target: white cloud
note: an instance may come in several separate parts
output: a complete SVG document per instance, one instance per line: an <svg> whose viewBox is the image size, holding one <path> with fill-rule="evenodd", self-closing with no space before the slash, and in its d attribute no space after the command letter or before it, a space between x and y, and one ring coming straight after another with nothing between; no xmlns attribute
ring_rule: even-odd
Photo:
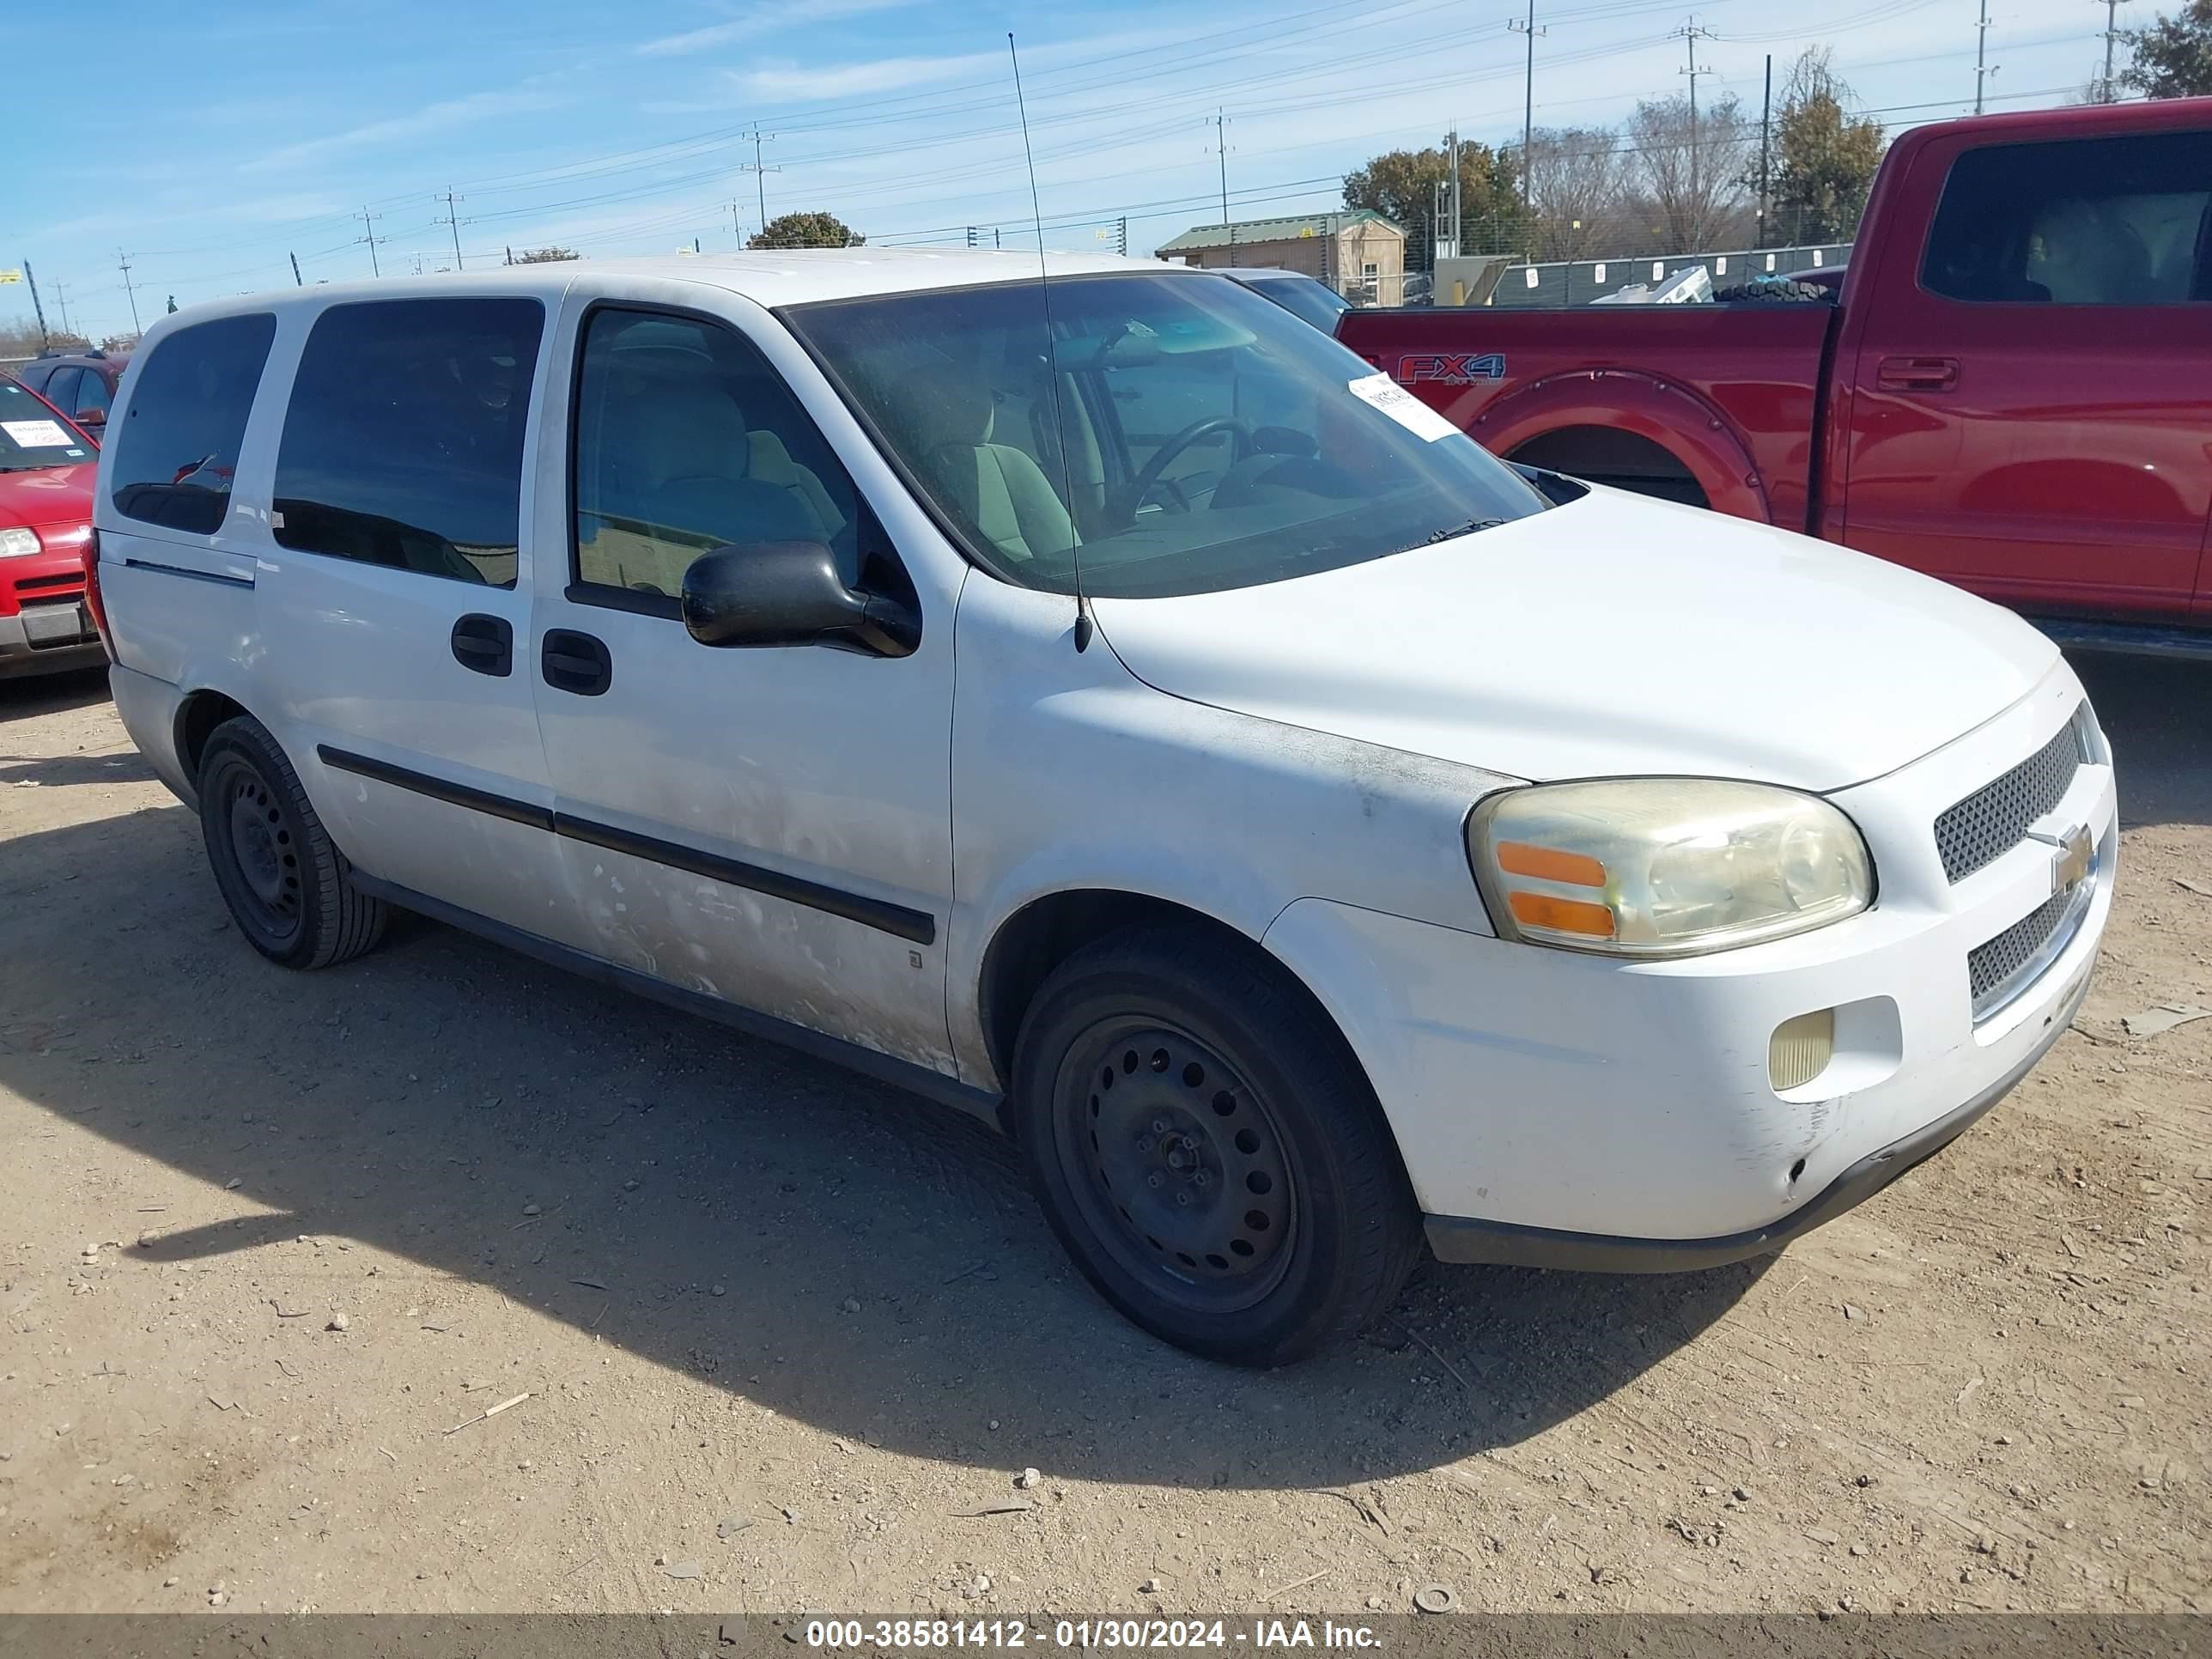
<svg viewBox="0 0 2212 1659"><path fill-rule="evenodd" d="M410 113L368 123L331 135L292 144L258 155L243 163L239 170L247 173L276 171L321 161L335 155L392 143L416 141L435 133L497 116L542 111L557 106L563 100L544 85L532 82L510 89L484 91L430 105Z"/></svg>
<svg viewBox="0 0 2212 1659"><path fill-rule="evenodd" d="M918 0L781 0L781 3L762 4L731 21L648 40L635 47L635 53L647 56L686 55L799 27L912 5Z"/></svg>
<svg viewBox="0 0 2212 1659"><path fill-rule="evenodd" d="M1006 61L1000 53L987 52L947 57L915 57L889 58L843 64L805 67L791 64L729 73L730 81L743 93L765 100L793 102L866 95L1001 68Z"/></svg>

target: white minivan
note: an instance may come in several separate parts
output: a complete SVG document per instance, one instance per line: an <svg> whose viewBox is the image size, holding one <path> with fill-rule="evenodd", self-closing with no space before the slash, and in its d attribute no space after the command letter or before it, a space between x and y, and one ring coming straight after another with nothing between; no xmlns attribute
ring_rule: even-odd
<svg viewBox="0 0 2212 1659"><path fill-rule="evenodd" d="M95 573L121 715L156 772L200 815L214 874L244 937L276 963L321 968L368 949L396 904L950 1100L1015 1135L1058 1236L1104 1297L1149 1331L1212 1357L1274 1364L1347 1334L1386 1307L1416 1258L1668 1272L1777 1250L1956 1137L2038 1061L2081 1000L2113 892L2117 814L2110 750L2075 676L2045 639L2002 610L1894 566L1762 526L1508 468L1328 337L1219 276L1109 258L866 251L538 266L240 298L165 318L134 357L100 461Z"/></svg>

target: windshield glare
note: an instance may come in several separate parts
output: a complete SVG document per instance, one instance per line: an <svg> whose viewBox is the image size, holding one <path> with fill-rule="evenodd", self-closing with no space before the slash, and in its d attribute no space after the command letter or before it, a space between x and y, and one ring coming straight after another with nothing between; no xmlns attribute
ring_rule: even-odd
<svg viewBox="0 0 2212 1659"><path fill-rule="evenodd" d="M1102 597L1146 598L1220 591L1354 564L1545 509L1547 502L1524 481L1359 358L1288 313L1224 278L1163 272L1053 278L1048 296L1036 283L895 295L793 307L785 319L811 345L852 404L980 562L1023 586L1071 592L1079 558L1084 591Z"/></svg>
<svg viewBox="0 0 2212 1659"><path fill-rule="evenodd" d="M0 379L0 471L21 471L83 464L94 459L94 452L82 436L33 394L15 382Z"/></svg>

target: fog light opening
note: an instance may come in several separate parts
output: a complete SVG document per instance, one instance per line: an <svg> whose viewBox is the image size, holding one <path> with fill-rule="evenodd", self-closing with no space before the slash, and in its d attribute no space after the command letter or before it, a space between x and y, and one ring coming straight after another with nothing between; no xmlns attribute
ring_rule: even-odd
<svg viewBox="0 0 2212 1659"><path fill-rule="evenodd" d="M1778 1093L1806 1086L1827 1067L1835 1053L1835 1010L1829 1008L1786 1019L1774 1030L1770 1041L1769 1061L1771 1086Z"/></svg>

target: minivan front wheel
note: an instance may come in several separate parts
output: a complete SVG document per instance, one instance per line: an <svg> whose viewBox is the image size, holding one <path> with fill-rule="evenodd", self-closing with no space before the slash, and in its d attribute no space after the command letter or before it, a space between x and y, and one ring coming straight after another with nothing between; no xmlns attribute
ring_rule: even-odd
<svg viewBox="0 0 2212 1659"><path fill-rule="evenodd" d="M387 907L352 887L348 862L330 839L282 748L259 723L243 716L227 720L211 733L203 751L198 785L204 841L216 883L242 935L267 958L290 968L319 968L357 956L376 944L386 925Z"/></svg>
<svg viewBox="0 0 2212 1659"><path fill-rule="evenodd" d="M1016 1114L1030 1173L1056 1233L1090 1281L1129 1319L1167 1340L1209 1358L1260 1366L1288 1363L1354 1333L1389 1306L1419 1253L1418 1213L1394 1144L1366 1080L1334 1030L1273 963L1203 930L1169 925L1128 928L1074 954L1045 981L1024 1021L1014 1061Z"/></svg>

